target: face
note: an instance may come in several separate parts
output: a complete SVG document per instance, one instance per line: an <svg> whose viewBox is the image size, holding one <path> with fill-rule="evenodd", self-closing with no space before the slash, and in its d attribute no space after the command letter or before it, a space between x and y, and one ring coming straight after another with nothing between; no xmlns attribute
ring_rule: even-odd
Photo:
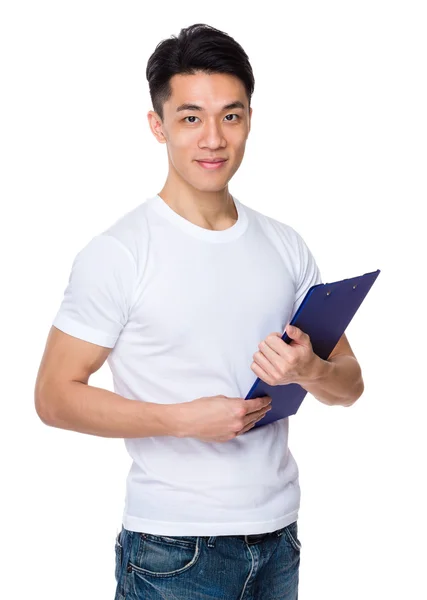
<svg viewBox="0 0 427 600"><path fill-rule="evenodd" d="M243 158L247 139L250 129L252 111L249 107L244 85L238 78L227 74L214 74L198 73L193 75L175 75L170 80L172 91L171 97L164 105L164 119L162 124L157 113L150 111L148 117L151 130L159 142L167 144L169 167L168 180L177 184L184 182L201 191L218 191L223 189L239 167ZM227 159L217 168L209 169L204 167L198 161L215 158Z"/></svg>

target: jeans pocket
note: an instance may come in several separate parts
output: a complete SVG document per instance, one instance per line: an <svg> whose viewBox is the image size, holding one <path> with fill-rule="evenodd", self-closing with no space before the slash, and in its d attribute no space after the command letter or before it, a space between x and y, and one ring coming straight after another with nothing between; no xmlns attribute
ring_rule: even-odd
<svg viewBox="0 0 427 600"><path fill-rule="evenodd" d="M116 538L115 543L115 574L116 582L119 583L120 574L121 572L122 562L123 552L123 548L120 542L120 533L119 533Z"/></svg>
<svg viewBox="0 0 427 600"><path fill-rule="evenodd" d="M132 547L132 551L128 563L128 571L133 572L136 577L140 574L141 576L164 577L170 577L178 575L188 570L195 565L200 555L200 538L195 536L183 536L179 537L161 536L144 533L139 533L139 542Z"/></svg>
<svg viewBox="0 0 427 600"><path fill-rule="evenodd" d="M296 552L300 552L302 544L298 538L298 530L297 521L293 522L284 528L284 533L292 546Z"/></svg>

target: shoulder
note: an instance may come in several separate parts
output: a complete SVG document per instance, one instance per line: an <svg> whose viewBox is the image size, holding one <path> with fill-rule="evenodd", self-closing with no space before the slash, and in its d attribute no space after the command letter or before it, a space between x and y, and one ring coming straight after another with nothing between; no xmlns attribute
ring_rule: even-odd
<svg viewBox="0 0 427 600"><path fill-rule="evenodd" d="M244 205L249 217L260 226L265 234L271 239L278 238L283 243L287 245L291 248L298 249L298 246L302 237L298 231L294 227L287 223L279 220L254 209L246 205Z"/></svg>
<svg viewBox="0 0 427 600"><path fill-rule="evenodd" d="M108 243L112 246L117 248L117 251L126 252L137 265L146 258L149 240L149 230L147 216L147 200L146 200L121 216L108 227L98 234L97 238L108 239Z"/></svg>

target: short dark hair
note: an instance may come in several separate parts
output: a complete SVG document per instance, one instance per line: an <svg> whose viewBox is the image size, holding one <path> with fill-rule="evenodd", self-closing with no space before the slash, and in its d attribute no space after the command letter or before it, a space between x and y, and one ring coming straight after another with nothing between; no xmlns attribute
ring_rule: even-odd
<svg viewBox="0 0 427 600"><path fill-rule="evenodd" d="M208 25L198 23L182 29L177 37L173 35L169 38L162 40L156 47L147 64L146 71L146 77L149 83L149 90L154 110L163 122L163 104L171 97L172 91L170 80L175 74L194 74L199 71L209 74L216 73L227 73L235 76L243 82L250 105L255 83L253 72L247 54L240 45L226 33Z"/></svg>

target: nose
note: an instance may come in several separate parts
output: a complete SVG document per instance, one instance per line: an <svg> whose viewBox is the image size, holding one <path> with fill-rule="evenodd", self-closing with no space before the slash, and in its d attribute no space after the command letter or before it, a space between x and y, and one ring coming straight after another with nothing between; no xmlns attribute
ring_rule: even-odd
<svg viewBox="0 0 427 600"><path fill-rule="evenodd" d="M225 145L225 139L223 135L222 128L214 119L207 119L204 124L201 137L199 141L199 147L207 147L213 149L220 147Z"/></svg>

